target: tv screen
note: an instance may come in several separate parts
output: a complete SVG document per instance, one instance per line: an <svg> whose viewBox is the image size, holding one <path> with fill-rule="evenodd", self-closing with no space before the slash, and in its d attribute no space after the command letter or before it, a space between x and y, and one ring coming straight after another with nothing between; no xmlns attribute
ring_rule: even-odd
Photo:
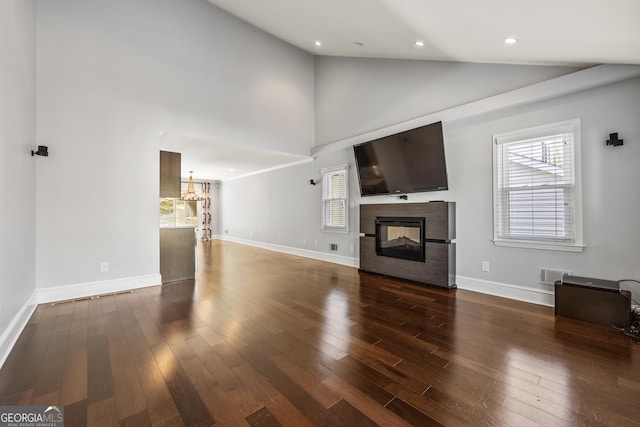
<svg viewBox="0 0 640 427"><path fill-rule="evenodd" d="M431 124L364 143L354 146L354 151L360 186L361 196L399 194L447 190L448 186L443 137L441 121Z"/></svg>

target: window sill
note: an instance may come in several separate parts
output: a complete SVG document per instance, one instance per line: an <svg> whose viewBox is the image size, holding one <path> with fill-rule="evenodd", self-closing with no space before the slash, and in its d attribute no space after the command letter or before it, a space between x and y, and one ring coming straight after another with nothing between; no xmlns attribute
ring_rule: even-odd
<svg viewBox="0 0 640 427"><path fill-rule="evenodd" d="M343 234L348 234L349 232L350 231L346 229L326 228L321 228L321 231L326 232L336 233Z"/></svg>
<svg viewBox="0 0 640 427"><path fill-rule="evenodd" d="M555 251L576 252L583 252L585 246L576 244L572 245L568 244L557 244L537 242L526 241L510 240L501 240L495 239L491 241L497 246L512 247L520 248L535 249Z"/></svg>

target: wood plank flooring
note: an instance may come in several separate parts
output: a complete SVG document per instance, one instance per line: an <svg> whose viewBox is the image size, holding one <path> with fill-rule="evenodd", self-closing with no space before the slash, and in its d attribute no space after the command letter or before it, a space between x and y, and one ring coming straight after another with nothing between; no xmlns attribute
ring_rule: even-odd
<svg viewBox="0 0 640 427"><path fill-rule="evenodd" d="M448 292L364 273L350 268L215 240L201 245L197 281L174 283L96 299L38 307L0 373L0 405L65 405L66 426L398 426L409 425L432 426L484 425L507 426L640 426L640 345L606 327L554 316L553 309L460 290Z"/></svg>

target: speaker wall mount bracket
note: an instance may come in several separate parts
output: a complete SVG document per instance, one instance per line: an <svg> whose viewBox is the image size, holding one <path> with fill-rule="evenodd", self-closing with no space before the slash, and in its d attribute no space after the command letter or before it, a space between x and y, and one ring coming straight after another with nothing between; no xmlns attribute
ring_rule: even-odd
<svg viewBox="0 0 640 427"><path fill-rule="evenodd" d="M623 145L623 139L619 139L618 137L618 133L614 133L610 133L609 138L606 142L607 147L609 145L614 146L614 147Z"/></svg>

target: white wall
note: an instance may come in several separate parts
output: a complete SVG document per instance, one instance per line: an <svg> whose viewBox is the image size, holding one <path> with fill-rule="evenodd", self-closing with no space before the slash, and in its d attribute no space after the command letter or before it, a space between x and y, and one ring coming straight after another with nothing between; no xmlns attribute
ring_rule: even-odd
<svg viewBox="0 0 640 427"><path fill-rule="evenodd" d="M3 204L0 213L0 366L30 312L28 308L30 299L35 289L35 166L46 159L31 157L30 152L35 142L35 2L26 0L3 0L0 4L0 198Z"/></svg>
<svg viewBox="0 0 640 427"><path fill-rule="evenodd" d="M450 197L457 202L458 246L458 276L536 288L546 288L537 284L538 267L567 270L577 275L615 280L630 278L640 279L640 266L636 261L640 248L640 223L637 219L640 201L635 183L640 182L640 124L637 119L640 109L640 79L637 78L547 101L446 124L445 130L450 168L450 187L454 192ZM581 118L584 237L586 248L582 253L573 253L528 249L497 247L491 243L492 229L492 162L491 135L574 118ZM619 147L606 147L605 142L610 132L619 132L626 145ZM488 274L479 271L482 259L491 262L491 270Z"/></svg>
<svg viewBox="0 0 640 427"><path fill-rule="evenodd" d="M349 208L349 233L321 231L321 201L322 195L321 168L348 163L350 180L349 187L350 194L359 194L358 184L355 179L354 160L347 149L320 155L312 162L298 165L248 177L225 181L220 184L220 233L222 238L333 261L348 265L357 266L358 248L358 211L356 207ZM329 243L338 243L338 252L329 251ZM310 179L318 181L316 186L310 184Z"/></svg>
<svg viewBox="0 0 640 427"><path fill-rule="evenodd" d="M37 2L37 143L50 146L50 157L38 167L36 200L37 248L36 282L39 289L129 278L151 279L159 273L158 188L159 167L158 140L160 130L225 142L308 155L313 139L314 62L313 57L252 27L203 0L115 0L106 2L79 0L50 0ZM99 273L99 262L109 261L110 272Z"/></svg>
<svg viewBox="0 0 640 427"><path fill-rule="evenodd" d="M428 61L323 57L316 57L316 122L315 145L318 146L407 121L411 119L477 100L576 71L575 68L564 67L530 66Z"/></svg>
<svg viewBox="0 0 640 427"><path fill-rule="evenodd" d="M640 279L640 266L635 260L640 250L640 223L637 219L640 203L635 183L640 182L640 122L636 119L640 113L640 79L636 78L532 104L509 108L465 119L444 123L445 143L450 191L413 194L409 195L409 202L444 200L457 202L457 273L459 286L547 304L553 303L550 286L538 284L538 267L570 270L573 274L614 280L629 278ZM492 243L492 135L579 117L582 122L582 154L585 251L579 253L496 247ZM309 186L308 179L318 177L320 167L347 162L354 166L351 147L345 149L320 151L313 163L222 184L222 229L228 229L231 236L251 240L260 245L272 243L303 250L316 250L320 259L329 251L326 242L335 240L342 244L342 256L350 256L346 248L355 241L357 254L358 206L362 203L401 203L398 198L383 196L359 198L355 169L351 168L350 176L353 199L356 207L352 209L352 231L347 235L336 236L319 230L321 189ZM333 103L334 115L344 117L344 124L352 118L353 127L341 131L347 138L365 129L349 103ZM373 121L386 113L387 102L375 102L378 86L370 86L372 102L365 103ZM604 142L611 132L619 132L626 144L621 147L607 147ZM340 81L335 82L343 91L342 98L347 99L363 90L360 84L353 88L353 93ZM406 106L398 117L408 120L419 115L415 106ZM324 241L317 249L301 243L304 238ZM328 109L323 94L317 92L318 110ZM481 272L481 261L490 261L491 272ZM442 75L440 81L446 93L447 75ZM327 77L319 74L318 78L328 84ZM456 87L460 83L454 78L451 82ZM636 286L633 295L640 295Z"/></svg>
<svg viewBox="0 0 640 427"><path fill-rule="evenodd" d="M445 108L484 98L491 95L574 71L571 67L538 67L422 61L388 60L353 58L316 57L315 77L316 99L316 147L331 141L350 137L404 121ZM226 181L221 184L221 234L223 238L269 247L276 245L280 249L322 258L338 255L336 261L357 266L359 254L358 227L359 190L352 149L348 148L319 153L314 162L232 181ZM350 170L350 191L354 205L350 210L350 230L349 234L320 231L322 185L309 186L309 179L319 179L321 168L348 163ZM430 193L417 196L422 198L441 199L446 196L441 193ZM329 243L338 243L338 253L329 251ZM377 198L367 198L363 202L374 203ZM384 202L394 202L397 198L385 198Z"/></svg>

